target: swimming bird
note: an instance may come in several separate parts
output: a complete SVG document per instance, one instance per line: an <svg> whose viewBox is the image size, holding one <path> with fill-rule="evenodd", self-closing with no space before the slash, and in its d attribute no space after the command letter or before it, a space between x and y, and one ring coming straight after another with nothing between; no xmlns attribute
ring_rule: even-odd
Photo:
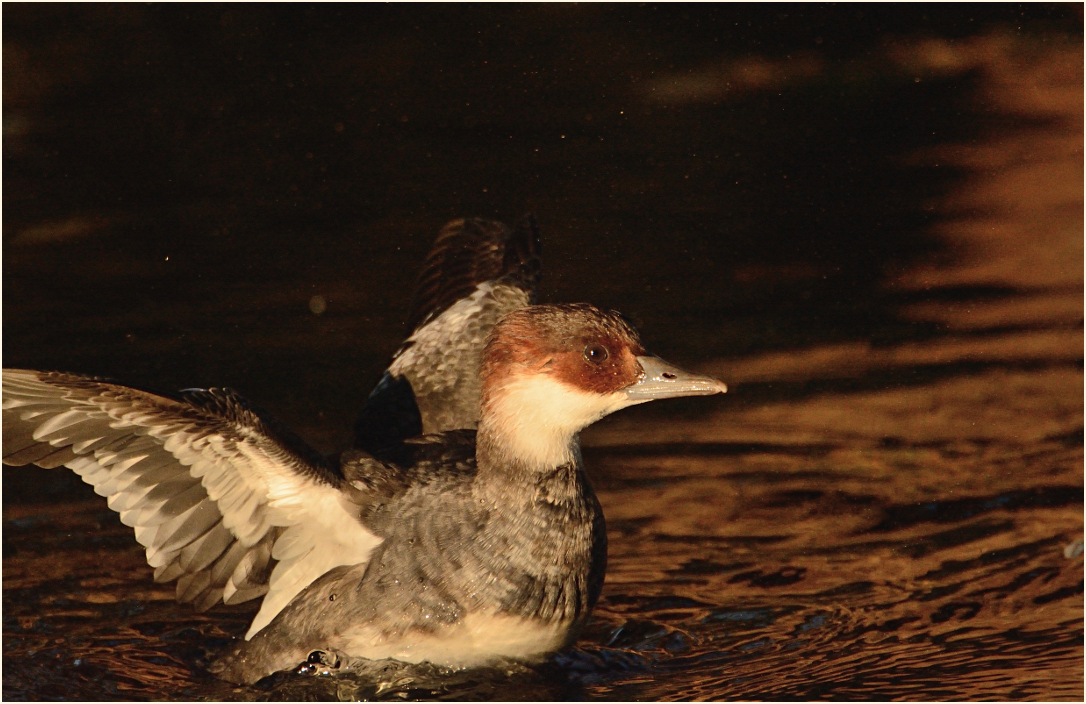
<svg viewBox="0 0 1086 704"><path fill-rule="evenodd" d="M362 410L354 447L330 461L232 390L214 388L161 395L82 375L24 370L3 371L3 463L70 467L95 489L135 532L159 583L177 579L177 598L201 608L264 599L246 635L210 665L212 671L230 682L249 683L306 661L314 651L459 668L485 665L502 658L537 661L573 643L599 595L607 562L604 515L585 475L578 436L582 428L619 409L657 399L725 392L723 382L677 369L647 351L634 327L620 314L585 304L533 305L539 275L537 230L530 220L513 230L485 220L458 220L444 228L423 268L410 335Z"/></svg>

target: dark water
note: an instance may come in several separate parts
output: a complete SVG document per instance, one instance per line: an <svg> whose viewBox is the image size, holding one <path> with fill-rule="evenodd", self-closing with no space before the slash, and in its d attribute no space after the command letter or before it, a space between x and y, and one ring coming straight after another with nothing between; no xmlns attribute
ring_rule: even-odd
<svg viewBox="0 0 1086 704"><path fill-rule="evenodd" d="M99 7L6 5L4 28L3 365L90 372L161 389L228 384L269 409L325 452L347 442L354 412L403 334L414 271L443 221L468 214L511 220L532 209L544 225L545 301L590 300L632 314L655 352L728 381L729 395L629 409L585 433L586 459L609 521L610 559L605 592L581 641L542 667L451 673L384 665L351 677L276 676L253 688L232 689L202 671L208 657L245 630L254 607L195 614L152 580L141 550L101 499L63 470L4 469L4 699L1082 699L1083 693L1082 10L1060 6L714 7Z"/></svg>

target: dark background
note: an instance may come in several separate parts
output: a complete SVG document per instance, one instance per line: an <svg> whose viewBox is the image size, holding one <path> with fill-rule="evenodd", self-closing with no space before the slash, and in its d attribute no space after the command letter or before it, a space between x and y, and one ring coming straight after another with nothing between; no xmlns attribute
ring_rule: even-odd
<svg viewBox="0 0 1086 704"><path fill-rule="evenodd" d="M683 364L837 340L891 341L934 334L923 325L899 323L893 309L916 295L885 285L896 273L922 259L956 256L930 237L931 202L959 177L955 170L906 158L932 143L976 141L1005 121L975 103L969 74L921 79L888 59L895 41L918 37L963 38L996 29L1013 33L1082 32L1080 5L959 5L78 5L8 3L4 23L4 364L94 373L157 389L228 384L269 408L327 452L345 442L353 413L403 335L415 272L439 226L453 217L482 216L511 221L532 210L544 227L544 301L586 300L621 309L638 321L654 350ZM670 90L749 60L765 74L704 90ZM309 311L313 295L328 302L322 316ZM939 296L976 296L979 292L948 290Z"/></svg>

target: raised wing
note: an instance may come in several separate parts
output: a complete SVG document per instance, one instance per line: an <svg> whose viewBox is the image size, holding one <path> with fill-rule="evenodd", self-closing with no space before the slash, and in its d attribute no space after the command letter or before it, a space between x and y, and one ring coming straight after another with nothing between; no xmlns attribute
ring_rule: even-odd
<svg viewBox="0 0 1086 704"><path fill-rule="evenodd" d="M20 370L3 370L3 463L11 465L68 466L94 488L135 532L159 583L177 579L177 598L205 611L220 600L231 605L267 594L246 638L261 630L300 590L335 566L364 563L381 540L361 526L342 475L297 438L229 390L188 390L177 400L78 375Z"/></svg>
<svg viewBox="0 0 1086 704"><path fill-rule="evenodd" d="M364 406L356 426L355 446L373 452L420 434L475 428L478 424L480 388L479 370L484 343L495 323L508 312L534 302L541 273L539 231L534 219L528 216L513 231L499 222L480 219L463 219L450 222L442 229L421 270L410 321L413 330Z"/></svg>

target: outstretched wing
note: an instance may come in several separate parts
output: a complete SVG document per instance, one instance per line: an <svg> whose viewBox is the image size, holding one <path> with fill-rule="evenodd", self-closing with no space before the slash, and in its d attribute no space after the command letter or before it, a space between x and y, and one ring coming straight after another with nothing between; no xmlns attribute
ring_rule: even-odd
<svg viewBox="0 0 1086 704"><path fill-rule="evenodd" d="M355 446L374 452L416 435L477 427L480 391L479 369L485 340L496 322L509 311L534 303L541 274L539 231L534 219L528 216L513 230L499 222L480 219L453 220L443 228L429 254L421 272L410 320L413 330L366 403L356 426Z"/></svg>
<svg viewBox="0 0 1086 704"><path fill-rule="evenodd" d="M177 400L78 375L22 370L3 370L3 463L11 465L68 466L103 495L125 524L133 527L159 582L177 579L177 598L204 610L221 600L231 605L267 594L246 638L261 630L302 589L333 567L363 563L381 541L358 522L358 506L350 502L341 474L298 439L228 390L189 390Z"/></svg>

